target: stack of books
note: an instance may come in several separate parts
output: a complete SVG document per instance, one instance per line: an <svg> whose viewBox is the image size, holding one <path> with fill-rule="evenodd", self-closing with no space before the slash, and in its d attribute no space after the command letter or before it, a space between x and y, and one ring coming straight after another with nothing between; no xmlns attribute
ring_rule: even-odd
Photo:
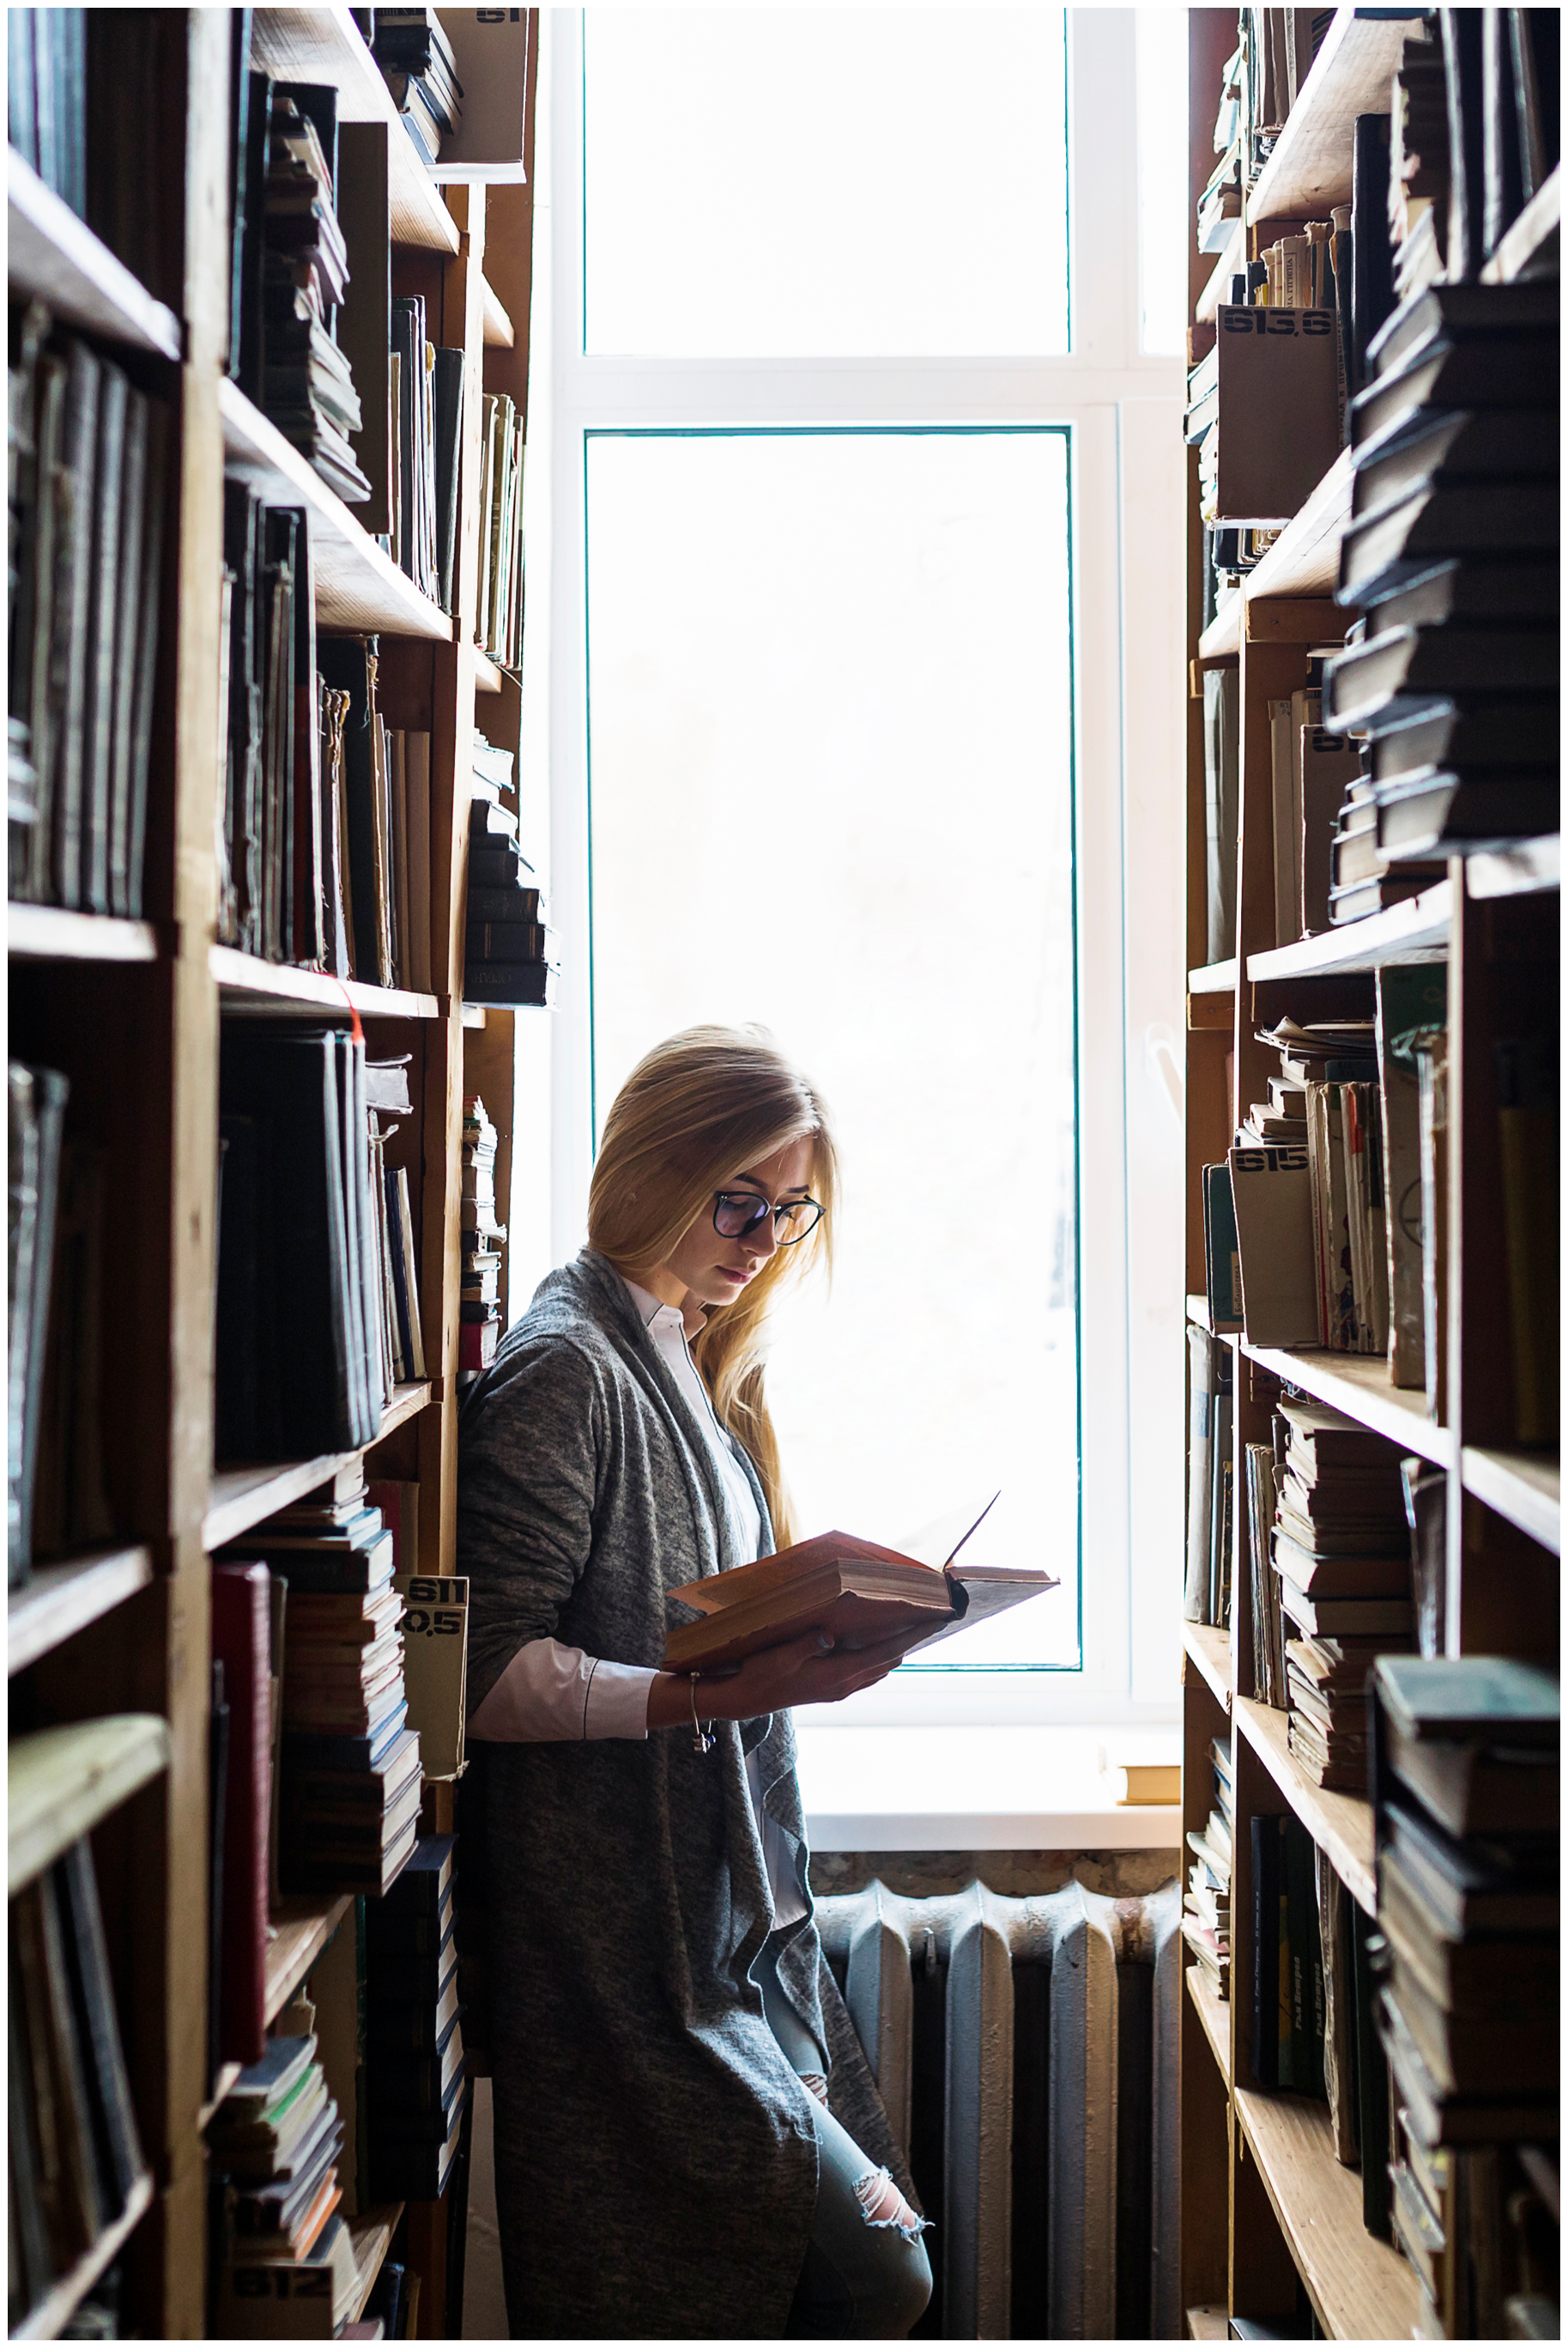
<svg viewBox="0 0 1568 2348"><path fill-rule="evenodd" d="M252 76L250 102L266 119L266 174L260 189L262 294L261 403L268 416L343 499L361 503L373 496L372 486L355 460L349 436L362 429L363 417L350 365L335 338L335 314L349 283L347 252L337 216L334 187L337 129L335 88L272 84Z"/></svg>
<svg viewBox="0 0 1568 2348"><path fill-rule="evenodd" d="M387 1387L424 1379L426 1375L419 1301L419 1258L408 1167L387 1164L388 1148L396 1148L396 1121L412 1116L413 1105L408 1084L409 1055L366 1064L368 1146L377 1258L381 1264L382 1350Z"/></svg>
<svg viewBox="0 0 1568 2348"><path fill-rule="evenodd" d="M436 2199L444 2192L456 2161L469 2089L463 2048L454 1931L453 1836L422 1838L396 1888L366 1912L365 1984L370 2193L377 2201Z"/></svg>
<svg viewBox="0 0 1568 2348"><path fill-rule="evenodd" d="M1327 1992L1317 1893L1316 1845L1307 1828L1291 1814L1282 1816L1255 1815L1250 1823L1253 1908L1251 2063L1254 2084L1319 2097L1326 2096L1325 2049Z"/></svg>
<svg viewBox="0 0 1568 2348"><path fill-rule="evenodd" d="M224 800L220 833L219 934L221 941L275 963L321 963L321 828L315 802L313 726L300 724L316 667L313 587L307 517L303 510L270 506L244 482L230 479L224 491L224 560L220 589L220 696L226 714Z"/></svg>
<svg viewBox="0 0 1568 2348"><path fill-rule="evenodd" d="M1190 1325L1188 1507L1184 1617L1189 1621L1219 1627L1229 1625L1230 1609L1233 1477L1234 1365L1232 1348L1195 1325Z"/></svg>
<svg viewBox="0 0 1568 2348"><path fill-rule="evenodd" d="M480 1098L476 1095L465 1100L462 1139L462 1267L459 1373L477 1374L490 1365L502 1333L498 1280L507 1229L497 1220L494 1178L498 1135Z"/></svg>
<svg viewBox="0 0 1568 2348"><path fill-rule="evenodd" d="M1372 378L1352 403L1353 520L1342 544L1338 600L1365 613L1360 637L1327 664L1324 702L1328 723L1368 742L1365 798L1376 818L1358 833L1394 882L1424 860L1475 851L1558 829L1558 291L1556 278L1502 286L1435 284L1404 301L1372 341Z"/></svg>
<svg viewBox="0 0 1568 2348"><path fill-rule="evenodd" d="M226 2218L216 2285L219 2337L300 2336L303 2317L311 2337L340 2333L357 2300L359 2277L351 2238L338 2209L343 2193L337 2167L343 2134L337 2104L329 2090L313 2034L272 2037L261 2060L242 2072L207 2130L214 2170L226 2180Z"/></svg>
<svg viewBox="0 0 1568 2348"><path fill-rule="evenodd" d="M10 1901L8 2097L11 2231L8 2272L9 2330L13 2331L145 2189L146 2171L122 2050L90 1843L84 1837L50 1869L18 1889Z"/></svg>
<svg viewBox="0 0 1568 2348"><path fill-rule="evenodd" d="M1230 1992L1232 1837L1234 1825L1234 1784L1231 1750L1224 1739L1214 1739L1210 1750L1216 1804L1203 1832L1189 1833L1187 1840L1194 1856L1188 1873L1188 1889L1184 1897L1183 1936L1218 1998L1228 2000Z"/></svg>
<svg viewBox="0 0 1568 2348"><path fill-rule="evenodd" d="M553 1003L559 972L544 894L519 849L518 816L502 800L516 791L513 754L497 749L476 733L471 795L467 892L465 935L465 995L473 1002L544 1006Z"/></svg>
<svg viewBox="0 0 1568 2348"><path fill-rule="evenodd" d="M120 367L73 337L56 337L48 311L36 303L14 315L10 375L11 566L8 729L9 895L105 915L141 916L170 421L166 404L134 386Z"/></svg>
<svg viewBox="0 0 1568 2348"><path fill-rule="evenodd" d="M1389 1970L1379 2001L1379 2024L1410 2135L1424 2147L1466 2147L1554 2139L1558 2100L1560 1859L1560 1690L1556 1673L1503 1658L1430 1659L1383 1658L1373 1673L1378 1928L1389 1947Z"/></svg>
<svg viewBox="0 0 1568 2348"><path fill-rule="evenodd" d="M414 1849L423 1781L418 1735L408 1727L401 1629L403 1601L394 1585L394 1538L366 1498L359 1463L259 1528L242 1547L285 1583L278 1847L278 1880L284 1891L383 1894L394 1882Z"/></svg>
<svg viewBox="0 0 1568 2348"><path fill-rule="evenodd" d="M1261 1699L1289 1709L1289 1751L1315 1783L1342 1790L1363 1790L1368 1781L1364 1679L1378 1653L1411 1645L1414 1630L1409 1545L1399 1453L1392 1445L1321 1404L1286 1398L1277 1410L1271 1570L1255 1574L1255 1655L1266 1669Z"/></svg>
<svg viewBox="0 0 1568 2348"><path fill-rule="evenodd" d="M438 161L443 139L454 134L461 119L463 95L451 43L434 8L377 9L374 13L374 53L405 130L425 165L431 166Z"/></svg>

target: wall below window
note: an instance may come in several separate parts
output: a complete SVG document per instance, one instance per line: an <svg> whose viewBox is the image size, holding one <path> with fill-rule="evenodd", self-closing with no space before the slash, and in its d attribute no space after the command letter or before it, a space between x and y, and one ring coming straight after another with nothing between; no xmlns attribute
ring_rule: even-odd
<svg viewBox="0 0 1568 2348"><path fill-rule="evenodd" d="M890 1892L905 1898L927 1898L957 1893L977 1879L1000 1897L1017 1898L1050 1895L1074 1879L1093 1893L1109 1898L1137 1898L1157 1890L1169 1880L1177 1862L1171 1849L1110 1851L1026 1850L814 1851L810 1869L811 1888L815 1898L859 1892L875 1878Z"/></svg>
<svg viewBox="0 0 1568 2348"><path fill-rule="evenodd" d="M1101 1767L1102 1751L1112 1762L1178 1760L1179 1752L1170 1731L1135 1732L1101 1726L833 1726L797 1721L799 1772L812 1852L1089 1851L1179 1850L1183 1839L1179 1806L1122 1806L1114 1801Z"/></svg>

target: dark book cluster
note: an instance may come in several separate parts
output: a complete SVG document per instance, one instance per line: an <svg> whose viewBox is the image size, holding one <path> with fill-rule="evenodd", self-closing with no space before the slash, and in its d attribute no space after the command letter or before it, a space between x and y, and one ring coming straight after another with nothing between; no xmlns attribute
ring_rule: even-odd
<svg viewBox="0 0 1568 2348"><path fill-rule="evenodd" d="M220 1236L217 1293L217 1456L226 1461L305 1458L374 1442L398 1369L424 1361L417 1302L417 1241L406 1169L385 1167L383 1118L396 1118L407 1099L405 1069L398 1063L370 1068L362 1036L336 1028L273 1025L234 1018L223 1029L220 1085Z"/></svg>
<svg viewBox="0 0 1568 2348"><path fill-rule="evenodd" d="M1343 1791L1364 1791L1367 1782L1365 1681L1379 1653L1409 1649L1414 1643L1410 1546L1399 1454L1393 1446L1322 1404L1286 1397L1275 1414L1273 1443L1247 1446L1254 1695L1289 1715L1289 1750L1311 1782Z"/></svg>
<svg viewBox="0 0 1568 2348"><path fill-rule="evenodd" d="M378 639L344 636L319 640L317 715L322 740L320 825L323 840L323 966L341 977L427 993L433 982L429 920L431 859L431 739L427 732L389 728L378 707Z"/></svg>
<svg viewBox="0 0 1568 2348"><path fill-rule="evenodd" d="M477 732L474 742L465 941L464 996L477 1004L552 1005L559 967L554 955L545 896L519 848L518 815L503 800L516 795L514 754L496 748Z"/></svg>
<svg viewBox="0 0 1568 2348"><path fill-rule="evenodd" d="M274 962L327 966L327 924L334 906L335 841L323 835L322 769L315 708L317 690L314 602L308 518L302 510L269 506L241 481L230 479L224 492L224 561L220 591L220 698L227 718L223 809L220 835L218 934L226 942Z"/></svg>
<svg viewBox="0 0 1568 2348"><path fill-rule="evenodd" d="M47 7L7 9L7 101L9 146L82 219L87 214L87 10Z"/></svg>
<svg viewBox="0 0 1568 2348"><path fill-rule="evenodd" d="M391 557L421 591L448 611L455 609L453 587L456 544L458 450L463 409L464 355L460 349L438 349L426 340L425 299L397 296L391 304L389 406L396 427L391 444Z"/></svg>
<svg viewBox="0 0 1568 2348"><path fill-rule="evenodd" d="M147 2187L147 2175L126 2067L90 1842L85 1837L10 1900L9 1956L8 2130L10 2202L7 2318L13 2333Z"/></svg>
<svg viewBox="0 0 1568 2348"><path fill-rule="evenodd" d="M389 1895L366 1911L365 1963L366 2071L369 2191L376 2201L436 2199L445 2191L457 2162L470 2091L463 2046L454 1926L454 1837L423 1837Z"/></svg>
<svg viewBox="0 0 1568 2348"><path fill-rule="evenodd" d="M1502 1658L1385 1659L1374 1672L1372 1720L1378 1859L1378 2021L1397 2096L1400 2157L1392 2172L1394 2236L1434 2305L1446 2302L1461 2336L1500 2337L1513 2329L1502 2309L1510 2225L1525 2230L1542 2185L1555 2195L1560 1980L1560 1694L1556 1674ZM1531 2147L1550 2147L1550 2168Z"/></svg>
<svg viewBox="0 0 1568 2348"><path fill-rule="evenodd" d="M103 1449L107 1160L100 1146L67 1128L68 1082L58 1071L8 1063L9 1282L8 1287L8 1579L13 1589L27 1581L33 1563L106 1541L116 1530Z"/></svg>
<svg viewBox="0 0 1568 2348"><path fill-rule="evenodd" d="M1230 1624L1233 1532L1234 1363L1232 1349L1196 1325L1189 1325L1190 1408L1185 1594L1184 1611L1185 1620L1221 1628Z"/></svg>
<svg viewBox="0 0 1568 2348"><path fill-rule="evenodd" d="M75 337L56 335L48 312L37 304L11 312L9 392L10 571L8 744L9 895L100 914L139 917L143 902L169 434L166 405L137 386L123 369Z"/></svg>
<svg viewBox="0 0 1568 2348"><path fill-rule="evenodd" d="M1188 1832L1187 1844L1193 1857L1188 1870L1188 1888L1184 1896L1183 1935L1206 1981L1220 1999L1229 2001L1231 1954L1231 1879L1235 1825L1233 1759L1228 1740L1215 1738L1209 1748L1214 1803L1204 1829Z"/></svg>
<svg viewBox="0 0 1568 2348"><path fill-rule="evenodd" d="M373 50L404 127L422 161L428 167L438 161L443 139L453 136L462 118L463 92L451 44L435 8L374 10Z"/></svg>
<svg viewBox="0 0 1568 2348"><path fill-rule="evenodd" d="M460 1375L475 1375L491 1364L502 1332L499 1280L507 1230L497 1219L495 1177L498 1134L476 1095L465 1100L462 1140L461 1314L458 1362Z"/></svg>
<svg viewBox="0 0 1568 2348"><path fill-rule="evenodd" d="M350 363L337 338L337 317L350 282L348 252L337 212L338 92L334 85L289 84L249 73L236 124L234 240L240 329L231 361L241 388L340 497L352 503L370 499L374 491L350 445L364 421Z"/></svg>

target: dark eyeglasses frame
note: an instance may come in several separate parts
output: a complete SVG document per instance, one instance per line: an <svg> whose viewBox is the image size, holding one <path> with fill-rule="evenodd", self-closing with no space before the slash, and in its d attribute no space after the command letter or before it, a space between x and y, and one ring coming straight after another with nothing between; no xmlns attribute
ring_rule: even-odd
<svg viewBox="0 0 1568 2348"><path fill-rule="evenodd" d="M769 1213L774 1217L775 1246L785 1247L799 1244L817 1228L825 1212L823 1205L810 1198L790 1200L770 1208L768 1201L752 1193L722 1190L715 1194L712 1220L713 1227L718 1235L728 1238L745 1238ZM757 1210L739 1232L725 1232L720 1228L719 1216L724 1204L747 1202ZM784 1239L778 1236L778 1217L803 1208L814 1209L813 1220L800 1231L791 1238Z"/></svg>

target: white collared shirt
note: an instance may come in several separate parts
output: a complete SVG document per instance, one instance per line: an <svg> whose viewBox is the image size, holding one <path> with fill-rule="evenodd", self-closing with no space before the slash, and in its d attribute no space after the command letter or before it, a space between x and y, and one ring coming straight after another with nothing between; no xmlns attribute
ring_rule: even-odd
<svg viewBox="0 0 1568 2348"><path fill-rule="evenodd" d="M469 1721L467 1734L483 1741L538 1742L610 1737L646 1738L649 1695L658 1671L595 1658L547 1636L521 1646ZM630 1281L625 1283L649 1336L679 1387L706 1440L728 1515L733 1548L742 1560L757 1557L763 1522L752 1485L713 1410L707 1388L691 1355L682 1313ZM764 1806L757 1757L747 1756L747 1780L773 1899L775 1928L804 1916L787 1841Z"/></svg>

